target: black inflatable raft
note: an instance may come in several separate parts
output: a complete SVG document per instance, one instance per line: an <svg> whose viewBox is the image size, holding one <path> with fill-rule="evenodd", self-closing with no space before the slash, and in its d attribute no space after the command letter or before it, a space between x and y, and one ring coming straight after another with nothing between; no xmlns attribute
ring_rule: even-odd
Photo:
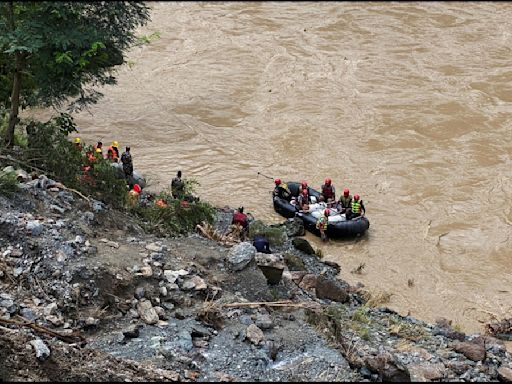
<svg viewBox="0 0 512 384"><path fill-rule="evenodd" d="M338 221L332 222L330 221L336 219L330 215L327 231L328 238L343 238L352 237L363 234L370 226L369 220L365 217L360 217L350 220ZM274 197L273 204L275 211L286 218L292 218L296 216L301 217L304 223L305 229L319 236L320 236L320 232L316 227L316 223L317 219L310 213L298 213L295 206L284 199L278 197ZM298 194L300 183L296 182L286 182L293 196L298 196ZM321 193L310 187L308 187L310 196L314 196L317 200Z"/></svg>

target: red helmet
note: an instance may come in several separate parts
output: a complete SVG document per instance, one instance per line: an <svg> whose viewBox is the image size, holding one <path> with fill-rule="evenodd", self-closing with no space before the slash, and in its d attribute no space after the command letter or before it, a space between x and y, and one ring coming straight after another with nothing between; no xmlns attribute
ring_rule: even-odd
<svg viewBox="0 0 512 384"><path fill-rule="evenodd" d="M349 189L347 188L345 188L343 192L343 193L346 198L349 194Z"/></svg>
<svg viewBox="0 0 512 384"><path fill-rule="evenodd" d="M307 189L303 189L302 191L302 195L304 196L308 196L308 190Z"/></svg>
<svg viewBox="0 0 512 384"><path fill-rule="evenodd" d="M324 211L324 215L327 216L330 214L330 209L328 208L327 207Z"/></svg>
<svg viewBox="0 0 512 384"><path fill-rule="evenodd" d="M304 188L306 188L308 185L307 181L303 181L305 180L301 181L301 186Z"/></svg>
<svg viewBox="0 0 512 384"><path fill-rule="evenodd" d="M331 179L330 178L326 178L325 180L325 184L328 185L332 184L331 183Z"/></svg>
<svg viewBox="0 0 512 384"><path fill-rule="evenodd" d="M141 188L139 184L135 184L133 187L133 190L138 193L140 193L142 189Z"/></svg>
<svg viewBox="0 0 512 384"><path fill-rule="evenodd" d="M360 196L357 194L354 195L354 200L357 201L359 200Z"/></svg>
<svg viewBox="0 0 512 384"><path fill-rule="evenodd" d="M277 178L274 180L276 185L282 184L281 183L281 179Z"/></svg>

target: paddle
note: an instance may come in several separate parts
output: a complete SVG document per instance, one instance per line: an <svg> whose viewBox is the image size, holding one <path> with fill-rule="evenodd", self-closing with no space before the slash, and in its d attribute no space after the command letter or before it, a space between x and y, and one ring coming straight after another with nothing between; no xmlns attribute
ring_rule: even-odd
<svg viewBox="0 0 512 384"><path fill-rule="evenodd" d="M257 172L259 176L260 175L263 176L269 179L273 180L275 179L271 177L263 174L261 172Z"/></svg>

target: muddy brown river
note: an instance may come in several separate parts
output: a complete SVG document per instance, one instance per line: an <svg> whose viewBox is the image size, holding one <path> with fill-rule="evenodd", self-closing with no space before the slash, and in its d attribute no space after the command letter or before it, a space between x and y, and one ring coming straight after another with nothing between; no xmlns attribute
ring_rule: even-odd
<svg viewBox="0 0 512 384"><path fill-rule="evenodd" d="M287 180L307 180L315 189L329 176L340 193L345 186L362 196L371 225L366 237L323 244L310 233L306 237L324 252L326 258L342 265L341 277L352 283L361 282L371 291L392 293L389 307L431 321L444 316L469 332L478 331L494 316L512 316L511 232L512 224L512 66L512 3L502 2L181 2L152 3L152 21L140 33L148 36L157 32L161 37L130 52L127 64L117 70L118 85L104 88L105 99L76 116L85 142L118 140L121 146L131 145L135 168L149 178L153 188L166 186L178 170L199 182L198 194L216 205L243 206L256 217L270 223L283 221L273 210L270 191L274 184L257 172ZM349 272L364 262L362 275Z"/></svg>

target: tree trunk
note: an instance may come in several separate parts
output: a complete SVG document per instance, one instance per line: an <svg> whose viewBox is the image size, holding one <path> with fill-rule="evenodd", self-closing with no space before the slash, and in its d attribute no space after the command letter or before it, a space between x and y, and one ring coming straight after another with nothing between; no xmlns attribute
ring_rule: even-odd
<svg viewBox="0 0 512 384"><path fill-rule="evenodd" d="M21 83L21 68L22 54L19 52L15 52L15 70L13 76L13 86L11 96L11 106L8 125L4 140L7 147L12 147L14 143L14 133L15 127L18 121L18 117ZM9 26L12 32L15 32L14 9L14 5L12 1L7 4L8 8Z"/></svg>
<svg viewBox="0 0 512 384"><path fill-rule="evenodd" d="M21 82L21 53L17 52L15 55L15 70L13 80L13 86L11 96L11 107L9 116L9 120L7 130L5 136L5 143L7 147L12 147L14 143L14 133L15 127L19 120L18 116L20 100Z"/></svg>

